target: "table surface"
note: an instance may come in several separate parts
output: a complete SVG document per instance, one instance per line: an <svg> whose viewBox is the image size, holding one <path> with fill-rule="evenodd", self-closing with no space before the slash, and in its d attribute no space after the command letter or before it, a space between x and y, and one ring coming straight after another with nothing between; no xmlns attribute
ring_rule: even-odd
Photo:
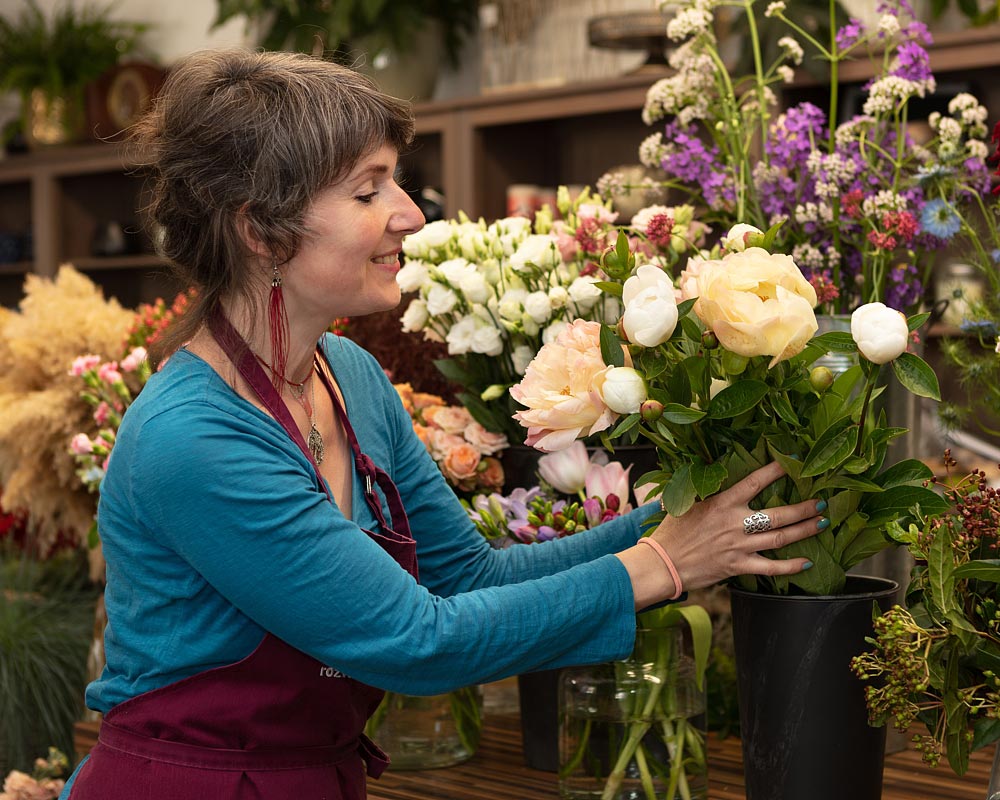
<svg viewBox="0 0 1000 800"><path fill-rule="evenodd" d="M442 769L411 771L387 771L379 780L369 781L368 800L553 800L558 797L557 775L528 768L523 763L521 733L517 714L486 714L481 746L477 754L465 763ZM944 761L936 770L924 764L915 750L908 750L888 755L885 763L882 800L981 800L985 799L994 748L988 747L973 754L968 772L962 777L955 776ZM746 800L739 739L732 737L721 740L711 734L709 738L709 800ZM76 727L76 750L81 755L88 751L96 739L98 723L78 723Z"/></svg>

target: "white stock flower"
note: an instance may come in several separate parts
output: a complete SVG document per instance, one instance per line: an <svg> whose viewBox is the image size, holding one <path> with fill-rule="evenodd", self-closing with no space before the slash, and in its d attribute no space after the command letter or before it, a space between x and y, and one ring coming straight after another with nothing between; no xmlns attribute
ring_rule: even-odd
<svg viewBox="0 0 1000 800"><path fill-rule="evenodd" d="M458 302L458 298L454 291L448 287L439 283L435 283L427 292L426 303L427 312L432 316L436 316L450 312Z"/></svg>
<svg viewBox="0 0 1000 800"><path fill-rule="evenodd" d="M909 332L906 319L902 313L879 302L862 305L851 314L851 334L862 356L873 363L881 365L894 360L905 351L909 342Z"/></svg>
<svg viewBox="0 0 1000 800"><path fill-rule="evenodd" d="M608 370L601 388L601 395L604 402L611 410L619 414L630 414L638 412L642 403L647 399L647 392L645 382L640 374L634 369L630 367L616 367Z"/></svg>
<svg viewBox="0 0 1000 800"><path fill-rule="evenodd" d="M418 259L408 259L396 276L397 283L402 291L405 293L413 292L419 290L429 278L429 270L426 263Z"/></svg>
<svg viewBox="0 0 1000 800"><path fill-rule="evenodd" d="M409 304L401 319L402 325L403 332L418 332L424 329L429 319L426 302L420 299L413 299Z"/></svg>
<svg viewBox="0 0 1000 800"><path fill-rule="evenodd" d="M503 351L503 338L500 331L492 325L478 320L471 337L470 348L473 352L493 356L500 355Z"/></svg>

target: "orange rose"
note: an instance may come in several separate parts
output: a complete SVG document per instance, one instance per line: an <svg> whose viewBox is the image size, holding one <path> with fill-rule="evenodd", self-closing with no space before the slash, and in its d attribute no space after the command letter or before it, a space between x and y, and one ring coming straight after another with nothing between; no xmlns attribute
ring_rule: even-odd
<svg viewBox="0 0 1000 800"><path fill-rule="evenodd" d="M455 483L474 477L481 459L479 451L469 443L462 442L446 452L440 464L443 474L451 481Z"/></svg>

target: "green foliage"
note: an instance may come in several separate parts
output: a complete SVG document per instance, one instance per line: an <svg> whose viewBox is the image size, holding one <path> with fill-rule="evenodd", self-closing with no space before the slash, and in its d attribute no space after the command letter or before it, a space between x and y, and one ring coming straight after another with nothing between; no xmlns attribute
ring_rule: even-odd
<svg viewBox="0 0 1000 800"><path fill-rule="evenodd" d="M17 20L0 16L0 88L27 93L38 87L53 97L80 91L86 85L118 62L119 58L133 50L141 33L146 29L145 25L114 20L109 15L110 7L84 6L77 8L68 0L54 10L50 22L35 0L25 0L24 8Z"/></svg>
<svg viewBox="0 0 1000 800"><path fill-rule="evenodd" d="M894 540L908 547L917 562L906 595L907 608L896 606L875 619L875 637L868 640L874 649L858 657L851 666L862 679L873 683L865 689L872 724L885 724L892 719L901 731L918 721L925 725L929 735L916 737L917 746L928 763L936 764L943 753L956 774L966 773L970 752L1000 739L1000 607L998 603L1000 496L976 471L944 492L951 504L946 514L921 511L910 525L890 523L888 530Z"/></svg>
<svg viewBox="0 0 1000 800"><path fill-rule="evenodd" d="M402 52L407 51L415 31L422 29L429 19L443 25L445 50L453 65L457 65L459 50L463 37L475 28L478 4L475 0L424 0L418 3L410 0L262 0L218 0L218 12L212 28L217 27L235 17L244 16L249 23L262 22L268 26L261 34L260 43L267 50L293 50L317 54L341 51L345 56L352 43L360 37L377 36L389 45Z"/></svg>
<svg viewBox="0 0 1000 800"><path fill-rule="evenodd" d="M67 753L73 753L72 728L82 709L87 654L91 639L96 591L87 585L78 562L62 559L40 562L16 556L0 554L0 775L14 768L29 772L36 756L52 745Z"/></svg>
<svg viewBox="0 0 1000 800"><path fill-rule="evenodd" d="M930 469L915 459L885 466L890 441L905 431L888 427L883 414L874 414L875 401L883 390L880 382L892 372L915 395L938 397L937 380L929 366L917 356L904 353L884 372L860 356L850 334L832 333L817 337L796 357L769 367L769 357L740 358L735 364L724 347L702 348L703 327L689 305L672 337L662 344L633 353L635 367L647 381L649 396L664 403L663 414L650 423L636 415L610 433L612 440L625 433L647 439L658 447L661 469L654 477L668 514L681 515L695 502L727 488L770 460L779 460L788 475L758 496L756 507L765 508L813 498L828 500L831 526L817 536L768 554L778 558L807 557L815 566L791 578L740 578L748 588L785 594L793 588L812 594L832 594L843 589L847 569L892 544L883 532L889 521L910 519L915 509L929 515L947 510L947 503L923 482L932 476ZM824 392L813 388L809 374L816 359L831 351L853 354L858 363L841 374ZM605 325L601 350L614 353L617 335Z"/></svg>

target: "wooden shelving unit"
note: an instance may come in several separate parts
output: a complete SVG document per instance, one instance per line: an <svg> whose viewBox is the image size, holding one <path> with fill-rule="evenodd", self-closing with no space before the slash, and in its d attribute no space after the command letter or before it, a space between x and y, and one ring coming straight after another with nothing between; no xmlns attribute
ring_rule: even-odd
<svg viewBox="0 0 1000 800"><path fill-rule="evenodd" d="M472 217L496 218L506 213L506 186L515 183L592 185L601 174L618 165L636 163L639 143L654 130L644 125L640 112L654 75L642 74L617 79L544 88L504 91L452 101L415 105L416 137L412 151L401 157L402 170L410 188L432 185L443 191L448 217L464 211ZM0 232L30 235L33 246L32 260L0 265L0 304L10 306L19 301L24 274L53 275L61 262L71 261L128 306L173 291L146 235L141 233L139 253L112 257L94 256L93 244L102 226L113 221L142 232L143 183L121 145L93 144L48 150L0 160ZM1000 115L1000 25L941 36L931 50L931 63L940 85L970 83L996 118ZM841 78L846 85L861 83L871 76L874 68L866 57L842 65ZM822 94L823 86L803 73L791 92Z"/></svg>

